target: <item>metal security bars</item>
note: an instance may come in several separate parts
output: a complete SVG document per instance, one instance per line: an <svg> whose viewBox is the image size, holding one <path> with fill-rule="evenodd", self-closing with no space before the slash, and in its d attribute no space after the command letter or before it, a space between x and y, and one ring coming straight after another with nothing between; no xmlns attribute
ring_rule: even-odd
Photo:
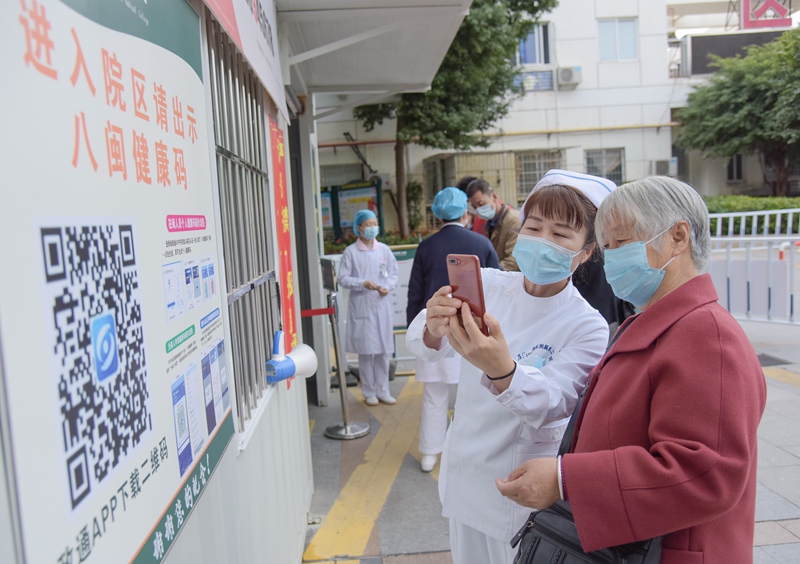
<svg viewBox="0 0 800 564"><path fill-rule="evenodd" d="M264 371L265 363L270 357L272 337L279 328L279 302L273 259L271 216L268 193L269 183L266 154L268 143L264 123L263 90L256 76L234 44L206 9L206 26L214 124L227 295L231 340L228 357L234 371L237 409L240 431L244 427L267 387Z"/></svg>

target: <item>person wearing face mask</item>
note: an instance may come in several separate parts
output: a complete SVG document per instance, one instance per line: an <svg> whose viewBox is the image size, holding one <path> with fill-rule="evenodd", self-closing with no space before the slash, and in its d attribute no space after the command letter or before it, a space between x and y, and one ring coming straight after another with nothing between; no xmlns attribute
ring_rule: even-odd
<svg viewBox="0 0 800 564"><path fill-rule="evenodd" d="M512 271L519 270L513 253L521 223L519 216L511 207L501 202L491 186L485 180L475 179L467 186L467 196L470 204L475 208L477 216L486 221L485 233L493 244L503 270Z"/></svg>
<svg viewBox="0 0 800 564"><path fill-rule="evenodd" d="M407 323L410 324L437 290L448 283L448 275L446 258L448 254L473 254L478 257L480 266L499 269L499 262L493 247L487 238L464 228L468 218L466 193L454 187L447 187L436 194L431 210L436 217L444 222L441 229L420 243L415 254L408 286ZM416 358L415 375L417 380L424 383L424 388L420 427L419 450L422 455L421 470L427 473L433 469L443 448L447 426L447 412L451 385L457 384L460 366L460 358L455 356L431 364Z"/></svg>
<svg viewBox="0 0 800 564"><path fill-rule="evenodd" d="M700 274L707 268L711 250L708 209L693 187L669 177L652 177L618 187L601 205L595 224L605 257L605 272L615 294L643 311L621 325L612 345L594 370L576 423L571 452L559 458L528 460L496 485L511 501L540 510L561 499L569 502L583 549L589 551L663 536L662 564L723 564L752 562L756 495L757 429L766 404L766 384L759 360L742 328L721 305L709 274Z"/></svg>
<svg viewBox="0 0 800 564"><path fill-rule="evenodd" d="M497 476L505 476L524 460L555 455L568 420L591 369L601 357L608 340L608 326L602 316L588 304L571 283L571 274L595 252L594 219L598 204L610 192L601 185L587 182L575 186L541 183L533 189L518 217L524 219L513 253L521 272L507 272L483 268L481 273L487 313L483 319L491 334L483 335L472 318L468 305L450 296L451 288L447 285L437 291L407 329L407 346L414 355L430 363L458 355L462 357L454 418L448 430L441 465L438 487L444 515L450 520L450 541L454 564L509 564L515 556L508 539L526 522L529 511L499 494L493 482ZM460 326L457 316L463 317L464 327Z"/></svg>
<svg viewBox="0 0 800 564"><path fill-rule="evenodd" d="M376 240L379 230L376 214L368 209L362 209L355 214L353 228L358 237L355 243L348 246L344 251L338 273L339 284L349 290L348 314L345 347L346 352L358 353L359 374L361 389L367 405L376 406L379 401L390 405L396 403L389 390L389 366L391 356L394 352L394 342L392 318L392 301L388 294L396 287L398 275L397 261L388 246Z"/></svg>

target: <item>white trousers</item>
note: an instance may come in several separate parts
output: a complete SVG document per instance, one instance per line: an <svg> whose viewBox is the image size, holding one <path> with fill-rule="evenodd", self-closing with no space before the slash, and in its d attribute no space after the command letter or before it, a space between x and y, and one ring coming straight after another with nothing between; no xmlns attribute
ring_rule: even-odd
<svg viewBox="0 0 800 564"><path fill-rule="evenodd" d="M499 540L491 537L457 521L450 519L450 541L453 564L512 564L517 550L511 548L508 540Z"/></svg>
<svg viewBox="0 0 800 564"><path fill-rule="evenodd" d="M425 382L423 395L420 425L420 432L419 449L422 454L435 455L443 451L446 435L448 419L448 407L451 384L436 382Z"/></svg>
<svg viewBox="0 0 800 564"><path fill-rule="evenodd" d="M390 396L389 385L389 375L390 353L369 355L359 354L358 357L359 364L358 364L361 389L365 398L373 397L384 398Z"/></svg>

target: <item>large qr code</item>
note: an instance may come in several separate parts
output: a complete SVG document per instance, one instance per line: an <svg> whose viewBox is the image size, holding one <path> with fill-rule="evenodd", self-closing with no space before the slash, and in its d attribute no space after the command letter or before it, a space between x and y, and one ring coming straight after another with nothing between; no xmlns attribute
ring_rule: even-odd
<svg viewBox="0 0 800 564"><path fill-rule="evenodd" d="M68 476L71 506L73 511L146 440L152 431L151 407L145 354L141 299L132 224L117 225L103 219L103 224L44 226L40 228L46 302L49 306L48 339L57 389L65 469Z"/></svg>

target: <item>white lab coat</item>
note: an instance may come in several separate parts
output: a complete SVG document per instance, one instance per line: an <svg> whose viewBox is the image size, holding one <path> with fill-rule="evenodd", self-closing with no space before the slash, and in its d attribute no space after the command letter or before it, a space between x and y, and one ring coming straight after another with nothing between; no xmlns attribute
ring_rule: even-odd
<svg viewBox="0 0 800 564"><path fill-rule="evenodd" d="M371 250L359 240L346 248L343 254L339 269L338 278L340 285L350 290L345 345L346 352L361 354L390 354L394 352L394 342L392 318L392 294L382 297L378 291L364 289L364 282L368 280L391 291L396 287L398 272L397 262L392 252L387 245L374 240Z"/></svg>
<svg viewBox="0 0 800 564"><path fill-rule="evenodd" d="M483 287L487 311L498 319L512 356L517 362L517 368L509 388L499 395L481 370L462 359L454 419L448 431L441 468L439 487L444 516L462 523L492 538L508 541L524 523L530 511L501 495L494 484L495 477L506 478L513 469L531 458L555 455L568 420L590 371L602 358L608 339L608 325L601 315L584 300L570 282L562 292L549 298L537 298L525 293L522 273L482 269ZM455 351L446 341L440 351L427 348L423 341L426 313L424 309L408 327L407 344L412 353L427 360L436 360L454 355Z"/></svg>

